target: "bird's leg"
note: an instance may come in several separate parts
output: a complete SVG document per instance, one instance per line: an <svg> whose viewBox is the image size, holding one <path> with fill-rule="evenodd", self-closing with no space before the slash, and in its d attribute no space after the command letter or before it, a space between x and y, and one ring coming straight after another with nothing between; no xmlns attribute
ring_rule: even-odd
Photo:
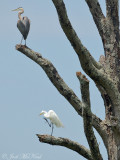
<svg viewBox="0 0 120 160"><path fill-rule="evenodd" d="M26 45L26 39L25 41L25 47Z"/></svg>
<svg viewBox="0 0 120 160"><path fill-rule="evenodd" d="M54 129L53 123L50 124L52 124L52 128L51 137L53 133L53 127Z"/></svg>
<svg viewBox="0 0 120 160"><path fill-rule="evenodd" d="M22 44L23 36L22 37L20 45Z"/></svg>
<svg viewBox="0 0 120 160"><path fill-rule="evenodd" d="M50 128L51 126L51 125L46 118L44 118L48 124L49 126Z"/></svg>

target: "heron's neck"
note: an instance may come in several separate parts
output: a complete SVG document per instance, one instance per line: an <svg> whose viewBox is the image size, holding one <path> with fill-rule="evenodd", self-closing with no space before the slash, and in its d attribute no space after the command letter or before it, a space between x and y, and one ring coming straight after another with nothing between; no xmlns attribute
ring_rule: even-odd
<svg viewBox="0 0 120 160"><path fill-rule="evenodd" d="M24 12L23 8L18 14L18 17L21 21L22 19L21 14L25 13Z"/></svg>

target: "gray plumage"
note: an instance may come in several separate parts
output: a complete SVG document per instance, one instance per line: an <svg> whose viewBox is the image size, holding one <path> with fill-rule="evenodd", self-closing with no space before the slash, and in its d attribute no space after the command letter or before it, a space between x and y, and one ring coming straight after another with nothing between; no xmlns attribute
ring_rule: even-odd
<svg viewBox="0 0 120 160"><path fill-rule="evenodd" d="M24 13L24 9L21 7L18 8L14 10L11 11L20 11L18 13L18 17L19 19L17 23L17 27L21 33L23 37L22 36L21 44L24 37L25 42L25 46L26 45L26 41L30 28L30 19L29 21L28 17L21 17L21 14Z"/></svg>
<svg viewBox="0 0 120 160"><path fill-rule="evenodd" d="M26 40L30 29L30 19L29 21L28 17L23 17L22 20L18 20L17 25L17 27L23 36L24 38L24 40Z"/></svg>

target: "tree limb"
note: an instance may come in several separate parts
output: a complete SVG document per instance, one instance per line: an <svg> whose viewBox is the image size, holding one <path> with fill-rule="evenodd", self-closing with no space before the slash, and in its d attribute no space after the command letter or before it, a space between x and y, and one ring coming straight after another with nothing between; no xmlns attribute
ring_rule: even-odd
<svg viewBox="0 0 120 160"><path fill-rule="evenodd" d="M60 138L62 137L57 138L53 136L47 135L41 135L37 134L38 137L40 142L47 143L53 145L63 146L77 152L78 153L84 157L89 160L93 160L92 156L91 155L90 150L89 150L85 147L76 142L70 140L66 138Z"/></svg>
<svg viewBox="0 0 120 160"><path fill-rule="evenodd" d="M52 83L54 85L61 95L63 95L73 107L77 112L78 114L82 116L82 103L72 90L73 89L70 89L60 76L57 71L56 69L51 62L46 59L42 57L42 55L36 52L25 46L21 45L16 45L16 49L21 52L28 57L34 61L42 67L45 72ZM100 135L105 135L104 130L102 130L103 127L101 126L102 120L96 116L97 115L92 114L93 121L93 125L96 130L97 130Z"/></svg>
<svg viewBox="0 0 120 160"><path fill-rule="evenodd" d="M61 95L63 95L74 108L80 116L81 114L82 108L82 104L81 102L75 94L72 89L69 88L62 78L61 78L56 69L51 62L46 59L42 57L42 55L36 52L35 52L29 48L22 45L16 45L16 49L21 52L34 61L42 67L45 72L52 83L54 85Z"/></svg>
<svg viewBox="0 0 120 160"><path fill-rule="evenodd" d="M100 153L99 146L96 139L93 129L92 124L92 116L90 102L89 87L89 82L87 78L83 75L82 74L81 72L77 72L77 76L80 82L82 98L82 102L84 103L83 110L83 115L84 129L87 140L90 148L91 152L92 155L94 160L101 160L103 159Z"/></svg>
<svg viewBox="0 0 120 160"><path fill-rule="evenodd" d="M68 17L64 2L62 1L64 0L52 0L56 8L58 15L61 26L63 30L66 35L66 36L70 42L77 54L79 58L79 59L87 57L86 58L86 63L88 62L88 58L91 62L91 64L92 64L97 68L99 69L103 67L97 62L95 60L92 56L83 45L80 40L78 36L77 35L77 34L73 28L71 23ZM82 52L83 54L80 53ZM85 55L84 53L85 51Z"/></svg>
<svg viewBox="0 0 120 160"><path fill-rule="evenodd" d="M106 0L106 6L108 21L109 19L111 23L112 22L113 27L114 25L114 30L116 37L117 42L119 43L119 19L118 6L119 6L118 2L119 4L118 0Z"/></svg>
<svg viewBox="0 0 120 160"><path fill-rule="evenodd" d="M113 37L116 37L117 42L119 42L119 23L118 6L118 0L106 0L106 7L107 13L107 17L104 16L99 3L98 0L85 0L89 7L91 13L93 17L94 21L96 25L100 35L102 39L105 51L107 51L107 49L111 47L108 45L114 43ZM115 35L113 36L110 35Z"/></svg>
<svg viewBox="0 0 120 160"><path fill-rule="evenodd" d="M88 106L90 107L90 101L89 88L89 80L84 76L86 75L84 75L80 72L76 72L77 78L78 78L80 82L80 86L82 97L82 102Z"/></svg>
<svg viewBox="0 0 120 160"><path fill-rule="evenodd" d="M83 46L78 36L77 35L77 34L73 28L69 19L67 13L64 2L62 1L64 0L52 0L56 8L58 15L61 26L68 39L76 52L81 62L84 60L83 64L82 62L81 64L84 70L86 70L85 67L83 67L87 65L86 69L87 67L88 69L88 64L90 63L91 64L89 70L93 69L92 68L92 65L96 67L97 68L97 64L99 67L99 65L94 59L87 49ZM94 65L95 63L96 65Z"/></svg>
<svg viewBox="0 0 120 160"><path fill-rule="evenodd" d="M93 17L95 23L98 29L100 35L103 41L105 41L104 34L104 29L103 25L104 27L104 22L105 16L103 14L99 3L98 0L85 0L88 5L88 6Z"/></svg>
<svg viewBox="0 0 120 160"><path fill-rule="evenodd" d="M95 83L100 85L104 88L105 88L107 92L110 96L110 97L114 102L116 98L116 100L119 105L120 105L120 101L118 101L118 95L119 93L117 88L114 84L112 80L108 77L107 76L103 71L102 73L102 69L100 70L94 65L93 60L94 59L90 53L82 44L76 33L71 24L68 18L66 9L63 0L52 0L56 8L59 18L60 23L63 30L70 42L77 54L79 58L81 65L83 69L86 73L87 74L92 78ZM97 62L96 63L99 65ZM95 60L94 61L95 63Z"/></svg>

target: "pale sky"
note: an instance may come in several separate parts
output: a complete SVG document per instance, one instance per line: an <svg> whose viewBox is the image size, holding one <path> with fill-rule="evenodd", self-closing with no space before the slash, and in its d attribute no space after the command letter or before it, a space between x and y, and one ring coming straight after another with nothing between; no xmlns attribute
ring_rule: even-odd
<svg viewBox="0 0 120 160"><path fill-rule="evenodd" d="M53 135L57 137L66 137L79 143L89 148L86 139L84 135L82 118L78 115L70 104L58 92L54 86L53 86L44 72L37 64L19 52L15 50L15 45L20 43L22 37L16 26L18 18L17 12L10 11L19 7L23 7L25 11L23 16L27 16L31 21L31 26L27 41L27 46L37 52L41 52L42 56L50 60L54 65L63 79L67 83L69 87L73 89L77 96L81 99L80 89L80 85L76 75L76 71L82 71L78 58L75 52L67 39L60 26L55 8L51 0L30 0L32 1L24 0L5 0L1 2L0 17L1 21L0 42L1 46L0 71L0 111L0 143L1 141L0 159L10 159L10 156L19 156L16 159L20 160L25 159L24 154L28 155L27 160L33 155L39 156L38 160L59 160L63 159L76 160L85 160L79 154L71 150L62 147L45 144L39 142L35 134L50 134L51 130L40 115L38 114L43 110L53 109L58 115L65 127L63 128L55 128ZM88 8L84 0L77 0L73 1L65 0L65 2L71 22L78 35L84 44L95 58L98 61L101 54L104 54L101 40ZM90 85L91 105L93 113L100 117L102 119L104 119L104 106L100 95L92 80L87 76L90 81ZM105 160L107 159L107 156L105 148L98 134L96 134L100 147L101 152ZM105 4L104 0L100 0L102 8L105 14ZM35 158L31 160L37 160L36 156Z"/></svg>

